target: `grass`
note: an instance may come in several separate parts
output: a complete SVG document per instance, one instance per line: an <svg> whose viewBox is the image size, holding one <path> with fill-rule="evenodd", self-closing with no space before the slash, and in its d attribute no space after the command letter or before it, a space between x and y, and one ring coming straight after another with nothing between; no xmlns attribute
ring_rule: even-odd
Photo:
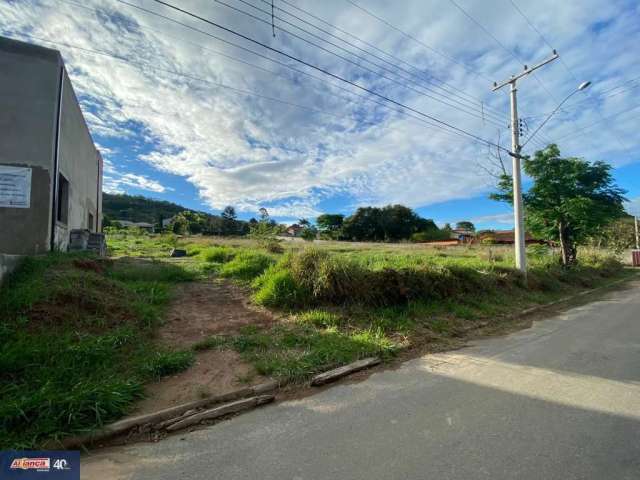
<svg viewBox="0 0 640 480"><path fill-rule="evenodd" d="M580 251L581 265L569 270L560 268L553 253L542 247L530 252L529 286L513 268L510 249L492 247L439 249L413 245L326 243L312 248L297 242L282 242L275 246L239 239L180 238L176 236L118 233L107 238L113 259L59 253L28 258L0 289L0 440L0 448L35 448L52 439L91 431L126 414L143 393L144 383L188 368L199 350L232 348L259 373L291 382L304 382L313 374L374 354L386 359L411 346L451 341L465 335L466 329L487 319L494 320L530 305L545 303L622 275L619 263L600 251ZM280 311L285 319L270 327L246 327L236 335L205 338L188 350L174 351L154 345L153 338L176 283L199 280L212 273L248 285L255 303ZM187 258L172 259L167 256L172 247L187 249Z"/></svg>
<svg viewBox="0 0 640 480"><path fill-rule="evenodd" d="M192 237L174 241L187 251L190 258L204 265L204 269L250 286L254 303L282 311L288 319L270 328L246 328L238 336L206 338L193 347L195 351L217 348L233 348L260 373L295 382L306 380L315 373L370 355L380 355L387 358L404 348L431 342L446 342L464 335L469 328L487 321L495 322L511 313L533 305L547 303L569 294L600 285L624 274L619 262L606 252L583 249L580 253L581 264L568 270L559 267L556 253L545 247L536 246L529 249L530 270L527 283L513 267L512 249L508 247L466 246L449 248L429 247L412 244L374 244L339 242L318 243L311 248L301 242L281 242L278 248L268 248L253 240ZM137 243L152 248L169 242L158 238Z"/></svg>
<svg viewBox="0 0 640 480"><path fill-rule="evenodd" d="M142 395L144 382L187 368L193 360L192 351L171 351L158 348L150 341L169 299L172 283L196 279L196 274L171 264L152 261L106 260L83 255L53 253L49 255L27 258L18 270L5 281L0 292L0 393L0 448L36 448L48 440L90 431L125 414Z"/></svg>

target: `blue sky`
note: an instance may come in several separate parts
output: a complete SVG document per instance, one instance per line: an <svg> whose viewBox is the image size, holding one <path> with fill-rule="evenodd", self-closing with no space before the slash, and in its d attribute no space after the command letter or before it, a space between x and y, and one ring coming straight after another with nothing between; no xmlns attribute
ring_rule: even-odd
<svg viewBox="0 0 640 480"><path fill-rule="evenodd" d="M479 228L509 228L512 224L510 207L487 200L494 181L487 171L494 168L488 147L408 115L370 95L284 57L149 0L129 0L133 4L168 17L164 18L112 0L14 0L0 3L0 34L61 50L93 136L105 159L105 191L138 194L176 202L190 208L214 212L233 204L243 218L253 217L262 206L281 222L328 212L349 213L361 205L405 204L441 224L471 219ZM448 0L407 0L400 3L375 0L313 2L309 0L275 0L276 36L272 35L269 0L181 0L178 6L212 20L492 142L509 145L507 92L492 93L490 85L549 55L553 46L562 57L519 83L519 112L525 123L525 138L581 81L592 80L592 88L574 95L526 148L528 154L550 142L558 142L563 154L611 162L617 183L628 191L631 207L640 210L640 148L637 135L640 116L640 64L636 59L640 36L640 3L629 0L583 0L575 2L513 0L527 18L522 17L510 0L455 0L476 23Z"/></svg>

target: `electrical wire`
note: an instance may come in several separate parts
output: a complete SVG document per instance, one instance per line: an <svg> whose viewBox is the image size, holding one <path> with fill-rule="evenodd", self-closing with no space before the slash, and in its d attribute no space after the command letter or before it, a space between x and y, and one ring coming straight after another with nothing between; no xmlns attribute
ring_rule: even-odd
<svg viewBox="0 0 640 480"><path fill-rule="evenodd" d="M369 16L375 19L409 39L420 45L424 48L461 67L476 76L480 76L490 83L493 81L486 75L446 54L420 40L414 36L408 33L367 9L358 4L354 1L350 0L344 0Z"/></svg>
<svg viewBox="0 0 640 480"><path fill-rule="evenodd" d="M498 127L503 126L502 119L497 120L491 117L483 116L481 110L461 104L460 102L450 98L447 101L418 89L404 84L395 79L363 65L359 63L292 32L276 24L277 29L286 33L296 38L357 67L395 84L455 109L482 120L488 121ZM280 18L283 22L288 23L310 35L323 41L357 58L400 77L419 88L432 92L429 88L423 87L412 79L405 76L398 75L398 73L381 66L332 42L322 38L300 27L294 25L287 21ZM270 26L271 22L259 17L239 8L229 4L221 0L211 0L217 3L260 22ZM269 13L250 4L249 5L265 13ZM248 4L245 0L237 0L243 3ZM458 106L448 102L455 102ZM434 93L441 95L437 92Z"/></svg>
<svg viewBox="0 0 640 480"><path fill-rule="evenodd" d="M427 81L436 87L450 94L467 100L479 105L483 105L487 110L492 110L501 115L501 113L494 109L485 105L483 100L475 97L452 85L432 74L428 74L434 79L439 82L439 84L427 77L423 77L400 66L396 63L391 62L384 58L354 44L313 23L306 20L286 9L276 6L275 8L286 15L314 28L327 35L337 39L354 48L383 62L396 69L400 69L412 76ZM316 16L309 12L290 3L285 0L280 1L299 11L339 32L352 38L374 50L418 72L422 72L419 68L391 54L380 49L374 45L367 42L347 31ZM259 0L265 4L269 4L268 0ZM446 89L443 85L450 87Z"/></svg>
<svg viewBox="0 0 640 480"><path fill-rule="evenodd" d="M503 150L508 151L499 145L438 118L402 103L374 90L370 89L319 66L302 59L259 41L251 37L219 24L213 21L191 12L171 4L162 0L152 0L158 3L215 27L233 35L260 46L313 69L339 80L388 102L424 117L433 121L440 125L440 128L446 128L463 134L479 142L487 145L491 145Z"/></svg>
<svg viewBox="0 0 640 480"><path fill-rule="evenodd" d="M540 31L535 26L525 13L518 7L514 0L510 0L511 3L516 11L522 16L533 31L537 33L545 44L553 50L553 48L550 43ZM559 57L560 62L576 83L576 84L580 82L572 70L564 61L562 57ZM609 131L618 143L620 147L624 150L625 148L621 140L618 135L611 126L607 126ZM602 112L598 109L596 109L596 114L600 117L601 121L605 121ZM588 89L585 93L588 98L586 100L594 101Z"/></svg>

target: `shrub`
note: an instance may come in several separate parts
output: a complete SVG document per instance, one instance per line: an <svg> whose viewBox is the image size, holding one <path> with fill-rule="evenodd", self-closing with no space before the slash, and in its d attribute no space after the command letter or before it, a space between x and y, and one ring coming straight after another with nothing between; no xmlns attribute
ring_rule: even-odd
<svg viewBox="0 0 640 480"><path fill-rule="evenodd" d="M265 271L262 275L255 279L253 285L257 290L254 295L254 301L260 305L276 307L293 307L298 305L302 305L308 301L308 293L294 279L290 271L280 265L274 265Z"/></svg>
<svg viewBox="0 0 640 480"><path fill-rule="evenodd" d="M257 252L244 251L235 255L233 259L223 265L220 270L220 275L246 281L250 281L262 274L268 267L274 264L274 258Z"/></svg>
<svg viewBox="0 0 640 480"><path fill-rule="evenodd" d="M227 247L219 246L213 246L205 249L201 251L200 256L206 260L207 262L224 263L231 261L236 256L237 252L233 249Z"/></svg>

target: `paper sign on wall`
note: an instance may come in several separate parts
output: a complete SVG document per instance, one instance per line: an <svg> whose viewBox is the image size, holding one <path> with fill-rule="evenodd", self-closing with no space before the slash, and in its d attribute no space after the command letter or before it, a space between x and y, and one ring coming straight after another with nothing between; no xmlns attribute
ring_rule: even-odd
<svg viewBox="0 0 640 480"><path fill-rule="evenodd" d="M32 169L25 167L17 167L0 165L0 207L21 208L30 208L30 201L31 183Z"/></svg>

